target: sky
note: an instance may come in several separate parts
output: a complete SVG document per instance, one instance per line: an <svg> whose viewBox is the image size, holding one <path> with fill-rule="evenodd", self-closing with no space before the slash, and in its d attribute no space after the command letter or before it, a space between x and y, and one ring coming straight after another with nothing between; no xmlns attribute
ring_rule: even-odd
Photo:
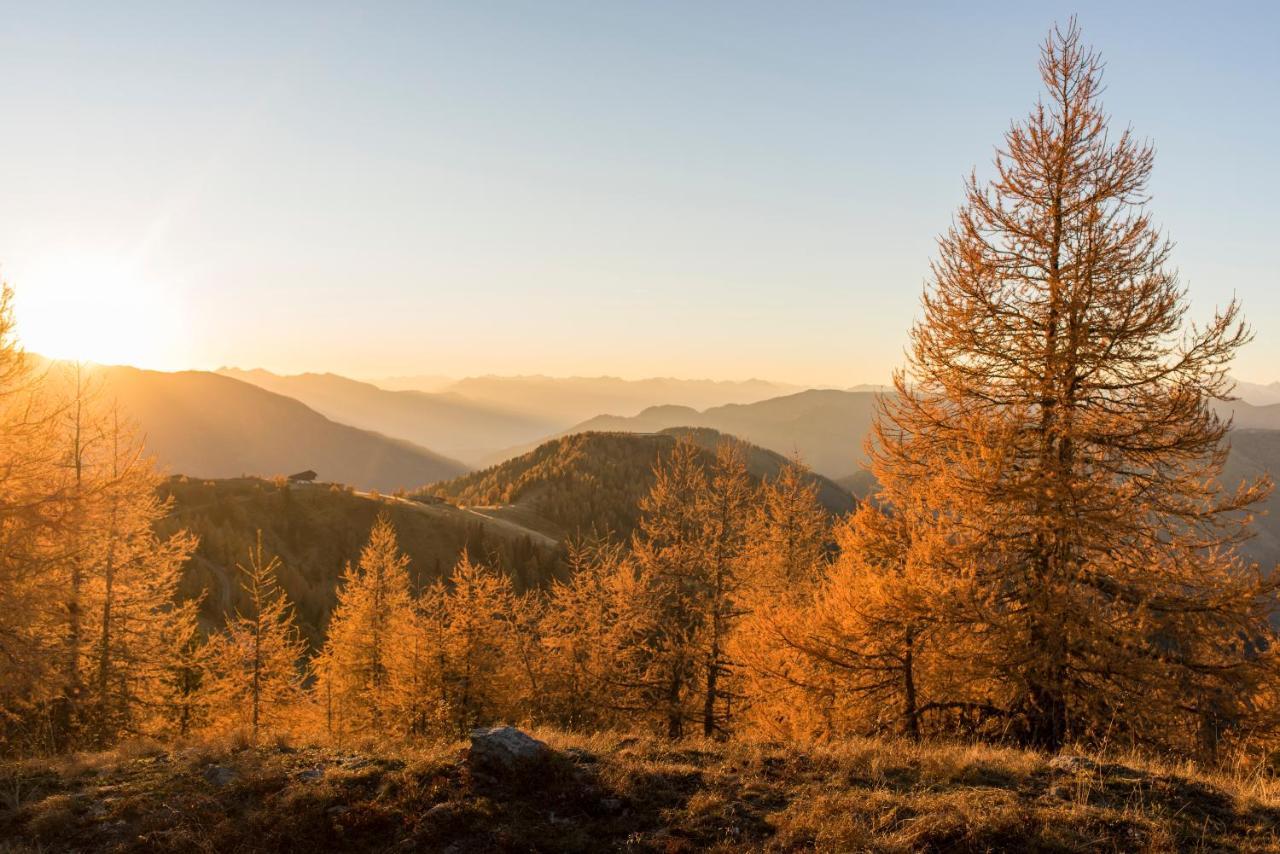
<svg viewBox="0 0 1280 854"><path fill-rule="evenodd" d="M1036 54L1050 25L1077 13L1086 37L1107 60L1105 103L1116 123L1156 142L1152 212L1177 245L1174 256L1199 318L1237 294L1257 337L1236 361L1235 374L1252 382L1280 380L1280 267L1274 259L1280 225L1280 52L1275 49L1280 3L1045 3L462 2L450 3L0 3L0 273L17 291L19 332L28 347L49 355L163 368L263 367L280 372L331 371L355 376L521 374L762 378L817 386L884 382L899 363L939 234L947 227L970 169L985 173L1005 129L1037 100Z"/></svg>

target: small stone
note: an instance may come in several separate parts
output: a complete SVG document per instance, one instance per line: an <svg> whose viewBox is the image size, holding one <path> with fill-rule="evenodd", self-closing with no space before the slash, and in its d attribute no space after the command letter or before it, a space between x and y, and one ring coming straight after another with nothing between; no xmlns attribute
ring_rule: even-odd
<svg viewBox="0 0 1280 854"><path fill-rule="evenodd" d="M471 767L505 771L543 759L551 753L549 746L514 727L504 726L485 729L477 729L470 734L471 746L468 756L468 762Z"/></svg>
<svg viewBox="0 0 1280 854"><path fill-rule="evenodd" d="M235 780L237 776L236 772L232 769L222 766L213 765L205 769L203 776L210 783L218 787L222 787L227 785Z"/></svg>
<svg viewBox="0 0 1280 854"><path fill-rule="evenodd" d="M1069 755L1060 755L1052 759L1048 764L1050 769L1058 772L1074 774L1083 772L1087 773L1092 772L1098 767L1096 763L1084 757Z"/></svg>

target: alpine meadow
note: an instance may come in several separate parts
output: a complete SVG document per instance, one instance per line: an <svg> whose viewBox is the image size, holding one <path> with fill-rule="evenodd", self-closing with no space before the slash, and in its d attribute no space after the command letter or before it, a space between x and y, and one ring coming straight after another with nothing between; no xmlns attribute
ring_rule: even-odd
<svg viewBox="0 0 1280 854"><path fill-rule="evenodd" d="M1169 45L1156 52L1120 9L1094 8L1112 96L1173 139L1167 179L1151 142L1104 109L1104 63L1070 10L921 10L547 4L256 10L235 4L104 17L100 8L16 12L0 43L48 45L48 58L17 47L0 66L29 93L0 96L30 140L2 141L16 195L0 204L0 255L13 255L0 298L0 851L1280 851L1280 535L1271 475L1280 472L1274 180L1275 59L1249 47L1280 23L1269 6L1237 7L1209 33L1205 11L1150 9ZM917 221L937 221L938 163L963 162L1030 82L1040 95L963 183L959 206L925 258ZM1039 48L1038 79L1012 64L1056 16ZM1176 249L1151 202L1169 197ZM155 215L149 193L180 186Z"/></svg>

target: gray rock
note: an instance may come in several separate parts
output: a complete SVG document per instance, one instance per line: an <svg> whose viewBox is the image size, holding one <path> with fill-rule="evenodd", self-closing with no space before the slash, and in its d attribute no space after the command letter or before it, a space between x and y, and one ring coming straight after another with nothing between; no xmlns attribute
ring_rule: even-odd
<svg viewBox="0 0 1280 854"><path fill-rule="evenodd" d="M1065 755L1060 755L1053 758L1048 764L1049 768L1054 771L1071 774L1084 773L1091 773L1098 769L1098 764L1092 760L1081 756Z"/></svg>
<svg viewBox="0 0 1280 854"><path fill-rule="evenodd" d="M473 768L481 768L493 771L509 771L521 766L544 759L551 753L551 748L544 743L511 726L475 730L470 734L471 746L468 756L468 763Z"/></svg>
<svg viewBox="0 0 1280 854"><path fill-rule="evenodd" d="M223 787L234 781L238 776L234 770L223 766L211 765L203 773L204 778L210 783L218 787Z"/></svg>

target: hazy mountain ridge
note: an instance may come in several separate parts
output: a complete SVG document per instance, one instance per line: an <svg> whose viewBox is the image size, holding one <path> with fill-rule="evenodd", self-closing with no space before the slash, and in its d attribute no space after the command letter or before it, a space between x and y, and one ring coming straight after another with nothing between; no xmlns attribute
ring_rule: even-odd
<svg viewBox="0 0 1280 854"><path fill-rule="evenodd" d="M862 443L872 424L879 395L873 392L853 392L829 389L812 389L747 404L727 404L700 411L690 407L667 405L650 407L634 416L601 415L578 424L558 435L562 436L582 432L656 432L674 427L705 427L727 434L786 456L798 455L801 461L816 472L830 478L844 478L856 473L864 459ZM509 457L529 451L528 445L503 452Z"/></svg>
<svg viewBox="0 0 1280 854"><path fill-rule="evenodd" d="M1280 381L1272 382L1267 384L1247 382L1236 380L1235 394L1242 400L1254 406L1267 406L1280 403Z"/></svg>
<svg viewBox="0 0 1280 854"><path fill-rule="evenodd" d="M220 373L296 399L335 420L357 427L400 437L472 465L496 448L528 441L557 428L559 423L511 408L469 399L452 392L387 391L376 386L334 374L306 374L283 376L259 369L247 370L223 368Z"/></svg>
<svg viewBox="0 0 1280 854"><path fill-rule="evenodd" d="M140 426L147 454L155 456L161 469L202 478L223 478L251 474L268 476L312 469L324 480L346 483L360 488L390 491L465 472L466 465L409 442L332 421L299 401L226 376L197 371L167 373L120 366L91 368L91 376L106 400L118 401L122 413ZM54 364L50 376L65 378L65 372Z"/></svg>
<svg viewBox="0 0 1280 854"><path fill-rule="evenodd" d="M700 409L730 403L749 403L800 390L800 386L755 379L736 381L659 377L631 380L608 376L592 377L554 377L542 375L510 376L487 375L462 378L438 389L476 401L507 407L555 422L558 430L602 413L635 414L650 406L663 404L684 405Z"/></svg>

